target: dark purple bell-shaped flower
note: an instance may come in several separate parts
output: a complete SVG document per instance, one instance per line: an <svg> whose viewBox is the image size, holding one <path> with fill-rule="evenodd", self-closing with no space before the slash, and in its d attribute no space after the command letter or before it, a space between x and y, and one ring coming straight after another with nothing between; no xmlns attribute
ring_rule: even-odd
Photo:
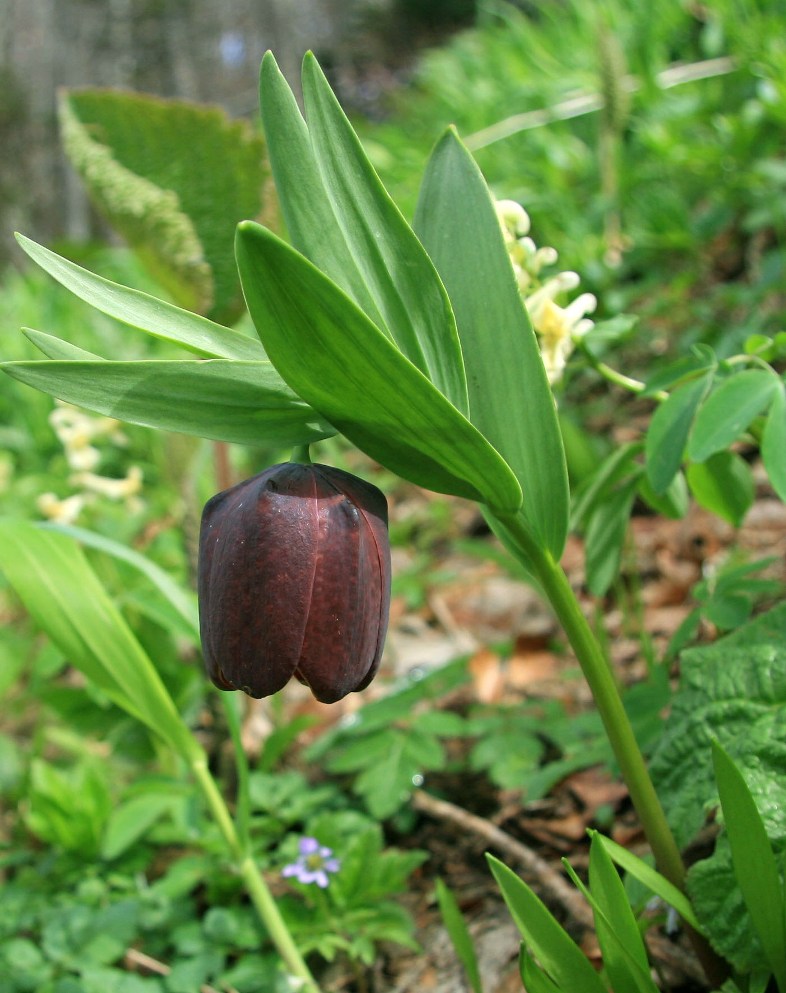
<svg viewBox="0 0 786 993"><path fill-rule="evenodd" d="M201 638L208 675L221 690L239 689L256 698L279 691L293 675L310 688L317 699L328 704L368 685L378 669L388 621L391 572L386 498L375 486L339 469L317 464L283 463L273 467L213 497L204 507L200 535L198 585Z"/></svg>

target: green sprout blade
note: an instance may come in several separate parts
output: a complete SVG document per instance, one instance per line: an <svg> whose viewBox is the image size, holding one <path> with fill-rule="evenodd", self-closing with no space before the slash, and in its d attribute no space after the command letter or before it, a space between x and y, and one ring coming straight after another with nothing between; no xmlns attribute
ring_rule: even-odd
<svg viewBox="0 0 786 993"><path fill-rule="evenodd" d="M783 887L774 853L760 814L745 780L734 763L717 741L712 741L714 770L731 849L734 872L747 908L781 993L786 993L786 928L784 924L784 904Z"/></svg>
<svg viewBox="0 0 786 993"><path fill-rule="evenodd" d="M534 892L511 870L496 858L487 854L486 858L509 909L527 947L537 959L543 971L565 993L577 991L584 993L605 993L605 988L600 978L584 954L559 924Z"/></svg>
<svg viewBox="0 0 786 993"><path fill-rule="evenodd" d="M439 877L436 881L436 894L441 916L456 953L464 969L470 986L474 993L482 993L482 987L476 953L469 931L456 899L452 892Z"/></svg>

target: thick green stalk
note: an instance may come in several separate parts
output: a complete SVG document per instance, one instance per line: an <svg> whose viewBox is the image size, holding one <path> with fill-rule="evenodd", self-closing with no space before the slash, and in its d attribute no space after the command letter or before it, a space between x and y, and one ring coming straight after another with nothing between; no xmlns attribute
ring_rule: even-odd
<svg viewBox="0 0 786 993"><path fill-rule="evenodd" d="M278 909L270 891L252 857L245 848L236 830L230 813L204 758L191 761L192 771L230 852L235 865L258 915L291 975L302 981L301 990L305 993L319 993L318 987L307 965L303 959Z"/></svg>
<svg viewBox="0 0 786 993"><path fill-rule="evenodd" d="M527 525L518 517L507 517L502 520L512 541L507 545L512 551L514 544L518 551L518 557L534 575L556 614L574 650L590 689L634 806L660 872L683 892L686 871L679 849L669 826L623 704L611 666L581 609L576 597L562 568L534 538ZM708 977L719 986L728 972L701 936L691 932L693 947Z"/></svg>

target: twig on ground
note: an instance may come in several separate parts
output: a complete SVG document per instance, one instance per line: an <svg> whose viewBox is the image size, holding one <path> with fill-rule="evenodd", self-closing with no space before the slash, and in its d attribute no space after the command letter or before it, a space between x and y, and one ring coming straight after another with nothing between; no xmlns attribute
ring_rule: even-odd
<svg viewBox="0 0 786 993"><path fill-rule="evenodd" d="M454 804L434 797L422 790L415 790L413 794L413 804L415 808L437 819L448 821L481 838L491 846L515 860L537 884L546 901L561 906L567 913L570 919L585 928L593 928L592 912L576 889L567 882L556 869L525 845L490 822Z"/></svg>
<svg viewBox="0 0 786 993"><path fill-rule="evenodd" d="M124 958L124 965L129 968L136 968L143 969L156 975L165 976L169 975L172 970L170 966L134 948L127 948ZM204 983L199 988L199 993L222 993L217 988ZM234 989L225 988L225 993L238 993Z"/></svg>
<svg viewBox="0 0 786 993"><path fill-rule="evenodd" d="M413 807L435 819L447 821L475 835L516 862L537 886L545 902L560 906L567 914L571 922L581 928L594 931L593 913L579 892L570 885L555 868L528 847L489 821L447 801L438 799L423 790L415 790L413 794ZM651 956L668 969L700 982L705 978L697 960L686 950L653 931L649 931L645 936Z"/></svg>

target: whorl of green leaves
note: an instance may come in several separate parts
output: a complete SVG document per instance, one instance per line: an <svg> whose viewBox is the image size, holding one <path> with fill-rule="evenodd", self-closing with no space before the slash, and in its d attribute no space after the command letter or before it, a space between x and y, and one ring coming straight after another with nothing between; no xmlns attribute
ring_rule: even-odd
<svg viewBox="0 0 786 993"><path fill-rule="evenodd" d="M268 174L262 137L244 122L231 121L220 109L119 91L83 90L62 92L58 103L64 148L100 212L129 243L152 274L182 306L229 324L242 312L242 298L233 258L234 229L239 220L259 217L263 208L263 188Z"/></svg>

